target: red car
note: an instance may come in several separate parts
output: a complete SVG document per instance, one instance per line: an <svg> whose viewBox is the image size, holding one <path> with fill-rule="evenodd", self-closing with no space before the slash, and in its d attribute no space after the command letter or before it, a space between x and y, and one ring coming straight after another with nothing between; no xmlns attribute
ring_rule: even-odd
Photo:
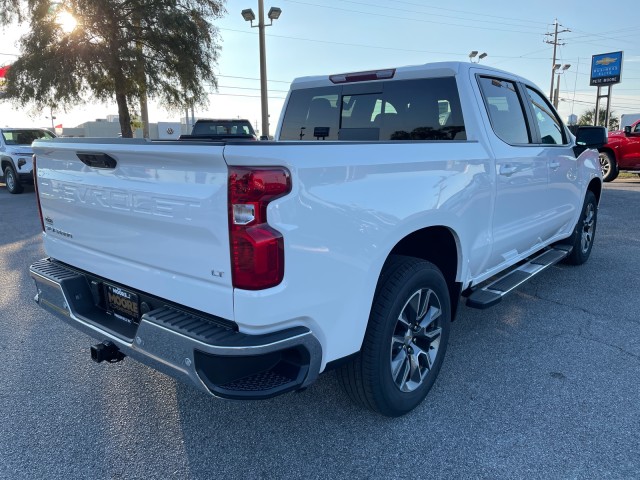
<svg viewBox="0 0 640 480"><path fill-rule="evenodd" d="M609 132L608 139L608 143L599 149L600 155L600 160L603 176L603 180L606 182L614 180L618 175L620 171L628 171L640 174L640 119L630 126L626 126L623 130Z"/></svg>

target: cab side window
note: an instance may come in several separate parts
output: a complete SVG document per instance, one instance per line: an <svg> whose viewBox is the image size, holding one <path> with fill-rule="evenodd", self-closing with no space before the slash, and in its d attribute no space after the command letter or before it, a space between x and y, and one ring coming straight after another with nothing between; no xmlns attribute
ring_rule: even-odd
<svg viewBox="0 0 640 480"><path fill-rule="evenodd" d="M562 145L567 143L567 141L563 126L561 122L551 107L549 102L541 94L527 86L526 90L533 109L533 113L539 130L542 144Z"/></svg>
<svg viewBox="0 0 640 480"><path fill-rule="evenodd" d="M514 145L531 143L531 136L528 128L524 111L515 83L510 81L487 77L479 77L479 83L492 127L497 136L506 143Z"/></svg>

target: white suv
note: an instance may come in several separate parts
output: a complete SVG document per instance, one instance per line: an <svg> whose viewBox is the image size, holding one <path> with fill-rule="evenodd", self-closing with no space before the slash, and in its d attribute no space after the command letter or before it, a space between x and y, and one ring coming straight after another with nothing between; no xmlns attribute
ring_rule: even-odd
<svg viewBox="0 0 640 480"><path fill-rule="evenodd" d="M4 176L6 186L9 192L14 194L21 193L23 190L22 182L33 182L32 172L33 167L31 143L37 139L50 139L56 136L46 129L34 128L0 128L0 165L1 171Z"/></svg>

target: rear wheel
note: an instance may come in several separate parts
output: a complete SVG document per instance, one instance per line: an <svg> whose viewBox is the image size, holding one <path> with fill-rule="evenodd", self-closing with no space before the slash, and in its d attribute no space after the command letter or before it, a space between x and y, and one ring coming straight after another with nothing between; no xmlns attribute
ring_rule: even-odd
<svg viewBox="0 0 640 480"><path fill-rule="evenodd" d="M617 177L619 172L617 164L612 154L608 152L600 152L599 157L601 168L603 176L603 181L608 182L613 180Z"/></svg>
<svg viewBox="0 0 640 480"><path fill-rule="evenodd" d="M570 255L566 257L565 262L574 265L580 265L586 262L590 255L593 245L597 223L597 203L596 198L593 192L587 191L581 214L573 233L570 239L570 243L573 247Z"/></svg>
<svg viewBox="0 0 640 480"><path fill-rule="evenodd" d="M431 388L439 372L447 348L451 319L451 308L447 284L440 270L429 262L417 258L394 256L385 266L377 289L361 351L355 359L338 370L339 381L350 397L356 402L386 416L395 417L409 412L421 403Z"/></svg>
<svg viewBox="0 0 640 480"><path fill-rule="evenodd" d="M20 182L19 178L16 173L12 165L7 165L4 171L5 183L8 191L13 194L18 194L23 191L23 187Z"/></svg>

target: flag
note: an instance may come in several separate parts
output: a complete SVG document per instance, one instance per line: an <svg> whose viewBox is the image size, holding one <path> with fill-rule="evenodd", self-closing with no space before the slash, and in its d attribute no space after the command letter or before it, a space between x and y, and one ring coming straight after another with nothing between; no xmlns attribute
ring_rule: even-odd
<svg viewBox="0 0 640 480"><path fill-rule="evenodd" d="M5 78L10 66L8 65L0 67L0 98L2 98L5 94L5 88L6 78Z"/></svg>

